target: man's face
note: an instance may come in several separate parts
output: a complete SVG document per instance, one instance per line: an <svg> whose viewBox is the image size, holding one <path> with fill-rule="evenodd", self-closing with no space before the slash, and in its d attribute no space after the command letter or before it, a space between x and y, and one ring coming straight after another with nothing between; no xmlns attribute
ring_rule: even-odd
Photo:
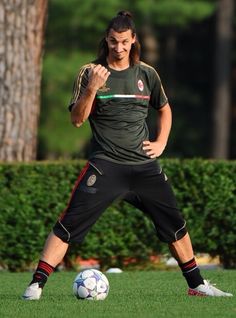
<svg viewBox="0 0 236 318"><path fill-rule="evenodd" d="M112 29L111 29L106 39L108 45L109 53L109 57L115 60L122 60L128 58L129 58L129 56L132 44L135 43L135 36L132 36L131 30L126 30L128 31L118 33Z"/></svg>

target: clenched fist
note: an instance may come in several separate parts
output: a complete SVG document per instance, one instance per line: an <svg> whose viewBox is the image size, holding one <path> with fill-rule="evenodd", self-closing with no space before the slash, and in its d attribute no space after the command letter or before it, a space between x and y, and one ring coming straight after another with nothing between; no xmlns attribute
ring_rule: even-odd
<svg viewBox="0 0 236 318"><path fill-rule="evenodd" d="M110 74L110 72L103 66L99 64L92 67L91 68L89 74L89 79L88 86L89 88L97 91L97 90L105 84Z"/></svg>

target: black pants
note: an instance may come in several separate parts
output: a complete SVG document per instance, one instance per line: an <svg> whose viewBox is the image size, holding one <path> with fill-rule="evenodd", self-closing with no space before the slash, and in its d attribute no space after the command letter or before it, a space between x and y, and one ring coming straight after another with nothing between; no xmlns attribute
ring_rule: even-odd
<svg viewBox="0 0 236 318"><path fill-rule="evenodd" d="M71 198L67 207L53 228L54 234L66 242L82 242L85 236L91 227L97 220L106 208L117 198L122 198L150 216L155 226L159 239L165 242L170 243L180 239L186 234L186 223L183 218L177 207L175 197L166 176L156 161L143 164L133 165L129 165L119 164L96 158L86 164L79 176L72 192Z"/></svg>

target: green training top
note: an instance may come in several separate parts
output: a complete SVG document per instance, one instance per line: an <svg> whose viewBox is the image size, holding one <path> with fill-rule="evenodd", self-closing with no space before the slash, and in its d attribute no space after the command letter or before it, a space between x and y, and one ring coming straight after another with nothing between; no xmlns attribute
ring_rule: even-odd
<svg viewBox="0 0 236 318"><path fill-rule="evenodd" d="M149 140L149 132L146 122L149 106L159 109L165 105L168 101L162 86L160 78L158 74L154 68L142 62L121 71L114 70L105 65L111 73L105 85L98 90L94 102L89 118L92 134L92 145L90 158L100 158L123 164L140 164L155 160L148 157L142 149L142 144L144 140ZM81 95L86 87L88 80L89 70L93 64L87 64L81 68L74 84L73 95L69 107L69 111Z"/></svg>

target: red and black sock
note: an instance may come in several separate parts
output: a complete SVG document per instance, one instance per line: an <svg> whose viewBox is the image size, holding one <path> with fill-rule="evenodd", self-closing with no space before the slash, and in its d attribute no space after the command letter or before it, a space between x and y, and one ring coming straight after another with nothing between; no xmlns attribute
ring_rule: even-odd
<svg viewBox="0 0 236 318"><path fill-rule="evenodd" d="M53 272L55 268L49 264L41 260L40 260L38 264L38 266L33 276L33 278L30 284L36 283L37 282L41 288L43 288L50 274L53 273Z"/></svg>
<svg viewBox="0 0 236 318"><path fill-rule="evenodd" d="M203 279L200 273L200 271L196 263L195 258L194 258L189 261L183 264L179 263L179 267L180 267L189 287L191 288L195 288L199 285L204 283Z"/></svg>

